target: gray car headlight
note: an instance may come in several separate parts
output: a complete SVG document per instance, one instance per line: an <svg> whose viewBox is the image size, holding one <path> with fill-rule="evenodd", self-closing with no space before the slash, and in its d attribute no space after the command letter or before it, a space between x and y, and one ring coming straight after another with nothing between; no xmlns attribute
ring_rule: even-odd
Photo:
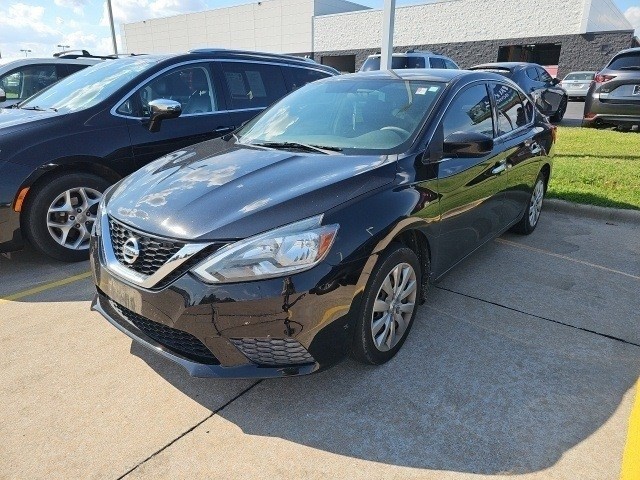
<svg viewBox="0 0 640 480"><path fill-rule="evenodd" d="M323 215L305 219L229 245L219 250L191 270L206 283L225 283L247 281L285 276L312 268L325 258L334 240L340 225L321 225Z"/></svg>

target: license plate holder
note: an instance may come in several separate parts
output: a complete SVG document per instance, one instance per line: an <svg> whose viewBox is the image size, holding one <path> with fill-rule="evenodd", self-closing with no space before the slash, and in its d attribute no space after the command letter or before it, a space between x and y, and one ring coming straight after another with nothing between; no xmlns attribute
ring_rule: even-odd
<svg viewBox="0 0 640 480"><path fill-rule="evenodd" d="M107 277L101 286L106 295L112 300L120 305L133 312L138 314L142 314L142 295L134 289L110 277Z"/></svg>

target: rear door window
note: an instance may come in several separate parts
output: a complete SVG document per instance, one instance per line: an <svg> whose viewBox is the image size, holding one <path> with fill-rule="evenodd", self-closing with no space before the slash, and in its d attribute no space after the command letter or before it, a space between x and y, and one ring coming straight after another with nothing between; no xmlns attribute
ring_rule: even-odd
<svg viewBox="0 0 640 480"><path fill-rule="evenodd" d="M441 69L445 69L448 67L446 67L444 59L440 58L439 58L434 57L430 58L430 64L431 68Z"/></svg>
<svg viewBox="0 0 640 480"><path fill-rule="evenodd" d="M261 108L268 106L285 95L287 91L283 75L279 66L254 63L232 62L221 62L220 64L223 75L223 84L226 90L228 108L231 110Z"/></svg>
<svg viewBox="0 0 640 480"><path fill-rule="evenodd" d="M320 79L329 77L330 74L316 70L296 67L282 67L286 77L288 90L291 91L301 87L307 84Z"/></svg>
<svg viewBox="0 0 640 480"><path fill-rule="evenodd" d="M459 69L459 67L452 61L448 59L444 59L445 64L447 69Z"/></svg>
<svg viewBox="0 0 640 480"><path fill-rule="evenodd" d="M526 69L526 75L531 79L535 81L540 81L539 78L538 70L536 68L532 67Z"/></svg>

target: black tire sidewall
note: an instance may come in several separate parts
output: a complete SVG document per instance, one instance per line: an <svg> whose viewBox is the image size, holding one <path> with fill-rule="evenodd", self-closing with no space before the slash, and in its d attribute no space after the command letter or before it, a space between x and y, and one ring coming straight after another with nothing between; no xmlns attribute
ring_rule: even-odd
<svg viewBox="0 0 640 480"><path fill-rule="evenodd" d="M415 319L418 308L421 289L422 277L420 262L414 251L404 245L398 244L390 248L380 257L376 266L365 289L364 296L359 312L354 339L353 354L356 359L365 363L374 364L382 364L393 358L400 349L408 336ZM390 351L383 352L377 349L374 344L371 332L371 321L374 303L378 292L384 280L394 267L401 263L409 263L414 269L417 281L416 290L417 296L413 312L405 333L398 343Z"/></svg>
<svg viewBox="0 0 640 480"><path fill-rule="evenodd" d="M39 251L57 260L69 262L75 262L88 259L90 250L72 250L64 247L57 243L51 236L46 225L47 213L54 199L63 192L70 189L84 187L103 192L111 183L98 176L90 174L69 173L49 178L32 189L25 204L23 223L23 228L30 243Z"/></svg>

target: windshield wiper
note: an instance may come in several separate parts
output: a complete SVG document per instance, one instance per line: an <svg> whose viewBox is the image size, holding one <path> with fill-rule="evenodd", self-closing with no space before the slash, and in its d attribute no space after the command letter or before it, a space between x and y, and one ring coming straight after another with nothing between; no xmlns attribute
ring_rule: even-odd
<svg viewBox="0 0 640 480"><path fill-rule="evenodd" d="M315 145L296 142L262 142L260 143L249 143L249 145L253 145L276 149L281 148L289 148L300 149L308 151L314 151L325 154L331 154L334 152L341 152L343 148L331 146Z"/></svg>
<svg viewBox="0 0 640 480"><path fill-rule="evenodd" d="M621 66L623 67L619 67L619 70L640 70L640 66Z"/></svg>
<svg viewBox="0 0 640 480"><path fill-rule="evenodd" d="M55 112L59 111L56 108L52 107L44 108L37 106L30 106L28 107L16 107L18 108L26 110L42 111L46 111L48 109L52 110Z"/></svg>

